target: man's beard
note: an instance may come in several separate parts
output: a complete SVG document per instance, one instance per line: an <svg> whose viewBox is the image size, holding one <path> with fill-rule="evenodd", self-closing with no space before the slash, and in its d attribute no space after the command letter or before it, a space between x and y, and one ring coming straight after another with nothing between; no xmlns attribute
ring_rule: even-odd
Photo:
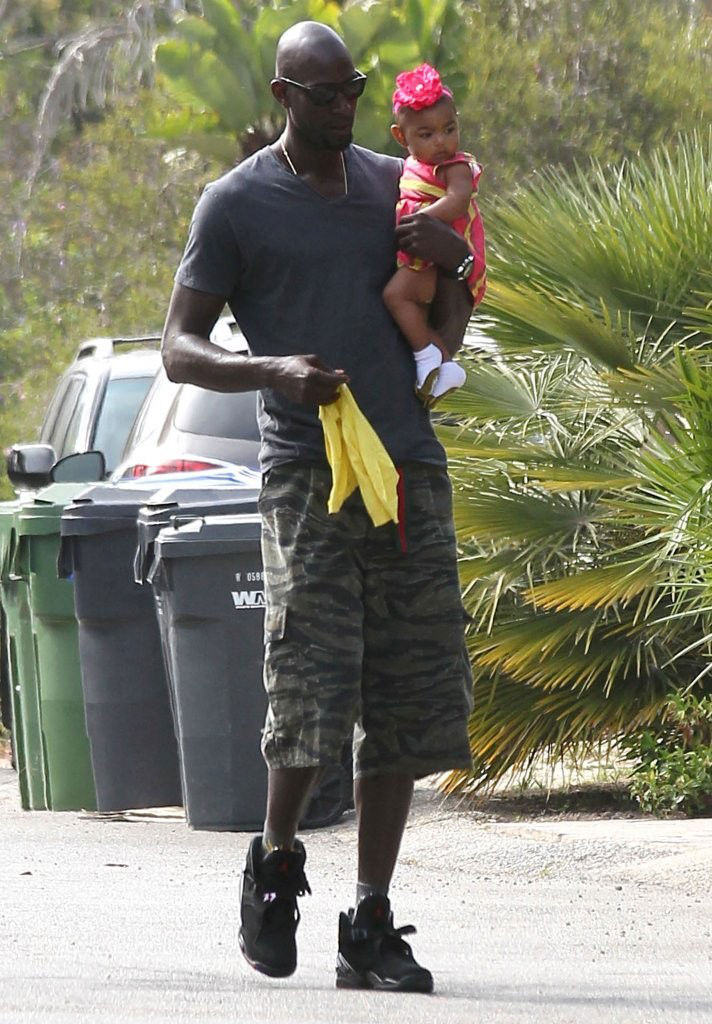
<svg viewBox="0 0 712 1024"><path fill-rule="evenodd" d="M308 127L293 122L293 127L297 134L303 138L305 142L316 148L334 152L343 152L352 142L353 138L353 134L352 130L337 139L325 130L315 129L313 130Z"/></svg>
<svg viewBox="0 0 712 1024"><path fill-rule="evenodd" d="M327 138L323 138L323 147L332 151L343 151L353 142L353 135L352 131L349 131L348 136L337 142L336 140L330 140Z"/></svg>

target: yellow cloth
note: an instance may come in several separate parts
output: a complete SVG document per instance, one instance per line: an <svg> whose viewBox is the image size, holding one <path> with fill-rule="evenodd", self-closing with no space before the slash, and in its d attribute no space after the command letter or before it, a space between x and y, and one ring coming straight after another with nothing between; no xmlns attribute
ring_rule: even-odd
<svg viewBox="0 0 712 1024"><path fill-rule="evenodd" d="M380 526L389 521L398 522L398 498L397 494L398 474L380 439L358 406L348 386L344 384L340 387L338 400L328 405L320 406L319 415L324 431L326 453L332 472L333 483L328 502L328 513L336 513L358 486L366 508L375 526Z"/></svg>

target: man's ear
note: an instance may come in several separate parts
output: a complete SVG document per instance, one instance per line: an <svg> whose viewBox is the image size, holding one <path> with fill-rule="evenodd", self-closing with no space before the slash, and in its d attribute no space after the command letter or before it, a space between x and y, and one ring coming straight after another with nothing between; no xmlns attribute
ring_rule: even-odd
<svg viewBox="0 0 712 1024"><path fill-rule="evenodd" d="M407 148L407 145L404 133L399 125L394 123L390 128L392 136L402 147Z"/></svg>
<svg viewBox="0 0 712 1024"><path fill-rule="evenodd" d="M287 107L286 94L286 86L284 82L277 78L272 80L270 84L270 88L273 96L279 104L286 108Z"/></svg>

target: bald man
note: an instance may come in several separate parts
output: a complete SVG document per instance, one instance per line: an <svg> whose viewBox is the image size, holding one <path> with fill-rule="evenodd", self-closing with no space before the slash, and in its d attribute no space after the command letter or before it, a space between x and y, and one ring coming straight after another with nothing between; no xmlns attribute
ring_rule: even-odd
<svg viewBox="0 0 712 1024"><path fill-rule="evenodd" d="M164 328L163 357L169 378L221 392L257 390L263 476L260 504L266 604L264 679L270 705L261 743L269 777L265 829L250 845L242 881L240 947L249 964L266 975L284 978L296 969L297 898L310 891L305 874L306 850L295 834L311 788L325 766L338 762L345 738L354 735L355 798L358 820L358 877L354 906L339 917L336 983L341 987L431 992L433 975L415 961L403 928L395 929L388 894L416 778L471 764L466 726L472 683L465 651L449 481L444 452L414 391L413 357L380 298L401 247L441 268L439 331L460 334L472 308L464 273L470 254L463 239L437 219L417 214L393 228L401 161L352 144L356 104L366 84L340 37L324 25L306 21L289 29L279 41L272 93L287 115L282 136L206 188L196 208ZM334 516L326 512L331 480L317 407L332 402L345 381L399 469L399 523L374 528L357 491ZM227 353L209 342L209 333L227 301L247 339L250 355Z"/></svg>

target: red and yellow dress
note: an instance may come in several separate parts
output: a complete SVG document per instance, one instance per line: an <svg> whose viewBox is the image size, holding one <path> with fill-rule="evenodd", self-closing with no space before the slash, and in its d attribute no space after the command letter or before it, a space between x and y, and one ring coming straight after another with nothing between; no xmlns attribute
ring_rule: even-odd
<svg viewBox="0 0 712 1024"><path fill-rule="evenodd" d="M482 169L469 153L458 152L450 159L438 165L429 165L409 156L405 161L399 185L400 198L396 208L396 221L400 221L401 217L421 211L423 207L431 204L448 193L443 180L438 177L438 169L457 163L468 163L472 173L473 190L467 215L450 223L452 227L462 236L469 246L475 258L473 269L467 281L476 305L482 300L486 289L485 239L483 225L475 198ZM400 250L397 256L398 266L419 270L431 265Z"/></svg>

